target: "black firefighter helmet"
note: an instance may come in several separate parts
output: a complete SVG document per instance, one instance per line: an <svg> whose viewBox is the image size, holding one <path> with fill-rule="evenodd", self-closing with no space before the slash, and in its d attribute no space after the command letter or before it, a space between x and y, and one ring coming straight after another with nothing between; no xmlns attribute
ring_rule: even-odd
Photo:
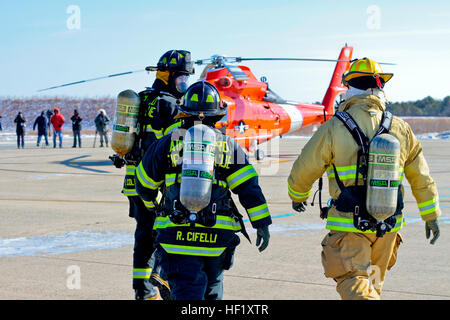
<svg viewBox="0 0 450 320"><path fill-rule="evenodd" d="M198 81L190 86L187 90L182 100L178 106L180 113L175 117L180 118L191 116L198 117L201 121L205 118L215 118L219 119L226 114L226 106L222 101L219 93L215 86L206 81Z"/></svg>
<svg viewBox="0 0 450 320"><path fill-rule="evenodd" d="M157 64L157 69L161 71L177 72L190 75L194 74L194 70L193 63L191 60L191 52L184 50L169 50L161 56Z"/></svg>

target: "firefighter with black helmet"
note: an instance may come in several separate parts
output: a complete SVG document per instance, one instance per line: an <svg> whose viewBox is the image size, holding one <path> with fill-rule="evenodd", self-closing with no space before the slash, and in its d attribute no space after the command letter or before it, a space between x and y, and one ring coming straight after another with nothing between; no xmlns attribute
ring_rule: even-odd
<svg viewBox="0 0 450 320"><path fill-rule="evenodd" d="M293 165L288 181L288 193L293 202L293 208L300 212L305 211L305 201L309 198L314 181L327 172L331 198L328 207L321 211L321 217L327 219L326 228L330 231L322 241L322 263L326 277L334 279L336 283L336 289L343 300L356 299L371 300L380 299L386 272L396 264L397 251L402 241L399 231L404 224L403 203L404 188L402 183L404 176L408 180L422 219L425 223L426 239L433 235L430 243L434 244L440 234L438 220L440 213L437 186L430 174L420 143L406 122L386 111L386 100L383 89L385 85L392 77L393 73L385 73L377 62L364 57L353 62L348 72L343 75L343 82L348 88L345 99L339 106L339 109L331 119L323 124L308 142Z"/></svg>
<svg viewBox="0 0 450 320"><path fill-rule="evenodd" d="M143 159L136 170L136 190L145 202L153 203L158 213L154 226L156 233L155 245L161 258L161 264L170 286L172 299L180 300L208 300L221 299L223 292L223 271L231 268L235 249L240 242L236 232L240 231L248 238L241 216L232 199L230 191L237 195L241 204L246 210L253 228L257 230L257 245L262 252L268 245L271 218L265 198L258 184L257 172L249 162L246 154L234 140L215 129L215 123L226 114L226 105L221 101L219 93L213 85L204 81L199 81L190 86L178 107L180 111L176 118L183 119L183 124L170 134L165 136L149 147ZM162 200L157 203L158 189L163 190Z"/></svg>
<svg viewBox="0 0 450 320"><path fill-rule="evenodd" d="M138 195L135 188L135 171L137 165L150 145L181 124L181 121L174 118L178 112L176 105L177 99L181 98L188 86L189 75L195 74L190 52L185 50L169 50L161 56L157 64L156 77L152 87L140 92L138 96L132 90L127 90L125 96L130 101L133 94L138 105L136 134L130 135L133 139L131 151L127 153L122 157L115 156L111 157L116 167L122 167L126 162L126 173L122 193L129 199L129 216L134 217L136 221L135 238L133 258L133 287L136 299L152 300L169 298L169 288L167 282L164 280L154 256L152 229L155 218L152 204L142 200ZM113 134L113 141L115 133L120 131L115 130ZM116 123L114 130L118 127Z"/></svg>

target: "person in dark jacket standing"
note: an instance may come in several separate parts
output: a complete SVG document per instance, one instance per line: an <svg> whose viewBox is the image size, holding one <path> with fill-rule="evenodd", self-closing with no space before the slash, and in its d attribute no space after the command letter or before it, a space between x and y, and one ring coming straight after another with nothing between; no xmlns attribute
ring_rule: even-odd
<svg viewBox="0 0 450 320"><path fill-rule="evenodd" d="M14 123L16 123L17 144L17 147L20 148L20 144L24 149L24 143L25 127L25 123L26 121L22 113L22 112L19 111L14 121Z"/></svg>
<svg viewBox="0 0 450 320"><path fill-rule="evenodd" d="M73 148L76 148L77 140L78 137L78 145L81 149L81 124L82 118L80 117L78 112L76 108L74 111L74 115L71 117L73 134L74 136Z"/></svg>
<svg viewBox="0 0 450 320"><path fill-rule="evenodd" d="M51 117L53 116L53 112L51 110L47 109L46 114L46 115L48 122L48 131L47 131L50 138L51 135Z"/></svg>
<svg viewBox="0 0 450 320"><path fill-rule="evenodd" d="M45 115L45 113L43 110L40 115L40 116L37 117L33 125L33 129L34 131L37 125L38 131L37 146L39 147L42 136L46 137L45 138L46 146L50 145L49 144L48 142L47 131L48 121Z"/></svg>
<svg viewBox="0 0 450 320"><path fill-rule="evenodd" d="M106 114L105 110L104 109L100 109L98 114L95 119L95 121L96 129L100 137L100 147L103 147L103 142L105 139L106 147L108 147L108 139L107 135L108 131L108 127L110 120Z"/></svg>

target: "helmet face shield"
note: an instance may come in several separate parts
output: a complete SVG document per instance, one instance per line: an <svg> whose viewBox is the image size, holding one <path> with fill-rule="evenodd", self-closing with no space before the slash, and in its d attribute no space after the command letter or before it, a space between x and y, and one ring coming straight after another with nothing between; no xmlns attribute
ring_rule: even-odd
<svg viewBox="0 0 450 320"><path fill-rule="evenodd" d="M189 74L193 74L195 73L194 64L192 61L185 61L183 69Z"/></svg>
<svg viewBox="0 0 450 320"><path fill-rule="evenodd" d="M184 74L179 74L181 75L176 75L174 79L175 87L179 93L180 93L184 94L186 91L189 85L189 76Z"/></svg>

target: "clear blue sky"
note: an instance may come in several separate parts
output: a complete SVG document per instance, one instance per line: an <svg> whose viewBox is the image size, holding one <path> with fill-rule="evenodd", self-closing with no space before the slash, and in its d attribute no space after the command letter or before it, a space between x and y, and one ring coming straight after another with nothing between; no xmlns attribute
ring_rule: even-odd
<svg viewBox="0 0 450 320"><path fill-rule="evenodd" d="M115 95L125 89L141 90L153 82L154 74L142 73L88 83L37 94L38 89L73 81L114 73L140 69L156 63L161 54L170 49L186 49L192 52L193 59L206 58L216 53L232 56L255 57L286 57L337 58L340 49L346 42L354 47L354 57L368 57L380 61L396 62L398 66L385 66L383 70L394 72L394 77L386 87L386 96L394 102L419 99L429 95L440 100L450 93L449 77L450 65L450 1L341 1L284 1L148 1L139 0L121 1L86 1L82 0L56 1L36 1L2 1L0 13L0 96L96 96ZM252 62L248 64L257 77L266 76L273 90L286 99L309 102L321 101L335 64L323 63ZM73 15L66 12L71 4L80 8L80 29L69 29L66 21ZM196 79L201 72L201 67L196 66L197 73L191 80Z"/></svg>

